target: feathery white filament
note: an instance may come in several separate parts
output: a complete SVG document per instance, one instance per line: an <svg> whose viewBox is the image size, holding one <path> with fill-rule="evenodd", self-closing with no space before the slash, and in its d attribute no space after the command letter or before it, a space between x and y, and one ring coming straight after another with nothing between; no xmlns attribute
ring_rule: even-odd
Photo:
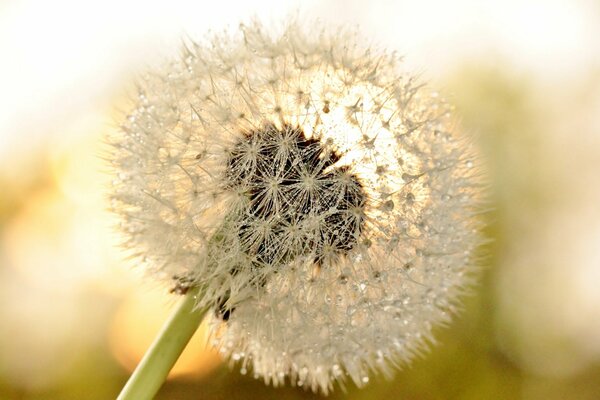
<svg viewBox="0 0 600 400"><path fill-rule="evenodd" d="M292 23L281 35L269 36L259 24L241 28L241 36L217 36L208 45L193 44L163 70L143 76L135 109L123 125L123 134L113 139L112 163L118 174L112 195L114 210L121 215L126 247L146 265L150 274L170 282L176 292L197 285L204 290L198 303L214 307L214 340L224 354L275 386L289 379L291 383L327 393L335 382L349 378L360 387L368 382L371 370L391 374L392 368L410 360L431 338L432 325L448 321L461 290L469 283L473 251L478 243L476 211L480 187L470 148L454 130L447 105L408 75L399 72L397 56L356 46L354 36L341 32L310 35Z"/></svg>

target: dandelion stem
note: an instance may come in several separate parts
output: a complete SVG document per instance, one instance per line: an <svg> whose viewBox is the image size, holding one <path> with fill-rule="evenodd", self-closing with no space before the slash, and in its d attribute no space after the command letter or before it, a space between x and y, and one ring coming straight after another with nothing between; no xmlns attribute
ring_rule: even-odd
<svg viewBox="0 0 600 400"><path fill-rule="evenodd" d="M190 290L169 318L120 393L117 400L151 400L161 387L169 372L175 363L200 324L205 314L206 309L194 309L197 290Z"/></svg>

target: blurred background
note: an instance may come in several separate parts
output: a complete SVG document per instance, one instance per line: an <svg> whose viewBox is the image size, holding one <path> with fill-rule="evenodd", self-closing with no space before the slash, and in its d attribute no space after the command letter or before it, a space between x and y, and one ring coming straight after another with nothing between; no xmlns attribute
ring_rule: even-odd
<svg viewBox="0 0 600 400"><path fill-rule="evenodd" d="M116 246L103 194L111 179L101 159L103 136L116 129L124 113L134 76L165 57L176 55L183 35L200 38L209 30L222 30L254 16L274 24L300 11L300 18L319 18L326 24L358 25L366 39L405 54L407 69L418 72L453 102L463 126L481 147L492 184L492 205L486 234L491 240L478 285L451 326L437 331L439 342L428 355L387 381L377 376L367 389L336 390L330 399L476 399L571 400L600 399L600 3L596 0L506 0L316 1L288 2L267 0L206 2L182 0L163 2L106 0L101 2L0 0L0 399L114 399L175 302L163 289L141 280L139 271L128 267ZM272 388L223 364L214 350L207 348L204 329L200 329L156 399L296 399L320 397L295 388Z"/></svg>

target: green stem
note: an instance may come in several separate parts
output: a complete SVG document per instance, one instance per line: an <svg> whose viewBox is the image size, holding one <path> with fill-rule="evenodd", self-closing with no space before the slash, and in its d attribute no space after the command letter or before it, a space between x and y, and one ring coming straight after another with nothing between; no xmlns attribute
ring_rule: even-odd
<svg viewBox="0 0 600 400"><path fill-rule="evenodd" d="M161 387L169 372L175 363L200 324L207 310L194 309L197 290L190 290L165 324L157 337L150 347L122 390L117 400L149 400L153 398Z"/></svg>

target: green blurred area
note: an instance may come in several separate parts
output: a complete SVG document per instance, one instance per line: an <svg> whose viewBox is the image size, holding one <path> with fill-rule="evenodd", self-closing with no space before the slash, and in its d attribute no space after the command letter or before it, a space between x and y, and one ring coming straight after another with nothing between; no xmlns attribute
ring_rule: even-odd
<svg viewBox="0 0 600 400"><path fill-rule="evenodd" d="M554 157L546 144L554 120L549 114L553 106L546 103L549 93L535 84L533 78L502 68L471 65L458 70L444 81L462 125L482 150L482 162L489 175L491 197L485 234L492 241L480 249L482 263L479 283L464 300L464 308L450 326L437 329L436 336L438 343L410 366L398 372L392 381L376 376L366 388L359 390L351 386L345 391L337 387L329 399L393 399L416 400L452 399L499 399L590 400L600 398L600 352L577 364L577 368L531 370L528 355L529 332L512 317L512 312L554 313L553 304L532 304L526 294L547 286L543 273L532 279L530 275L507 274L514 260L526 253L521 249L527 238L543 235L544 224L536 224L555 211L555 203L562 200L553 194L571 172L561 176L556 174L567 167L569 160ZM12 400L27 399L114 399L129 375L112 356L105 331L100 332L91 340L73 349L65 348L63 352L76 351L76 355L63 353L69 360L68 367L51 381L33 384L25 377L16 381L11 373L15 359L1 356L8 347L0 348L0 399ZM322 397L293 387L274 388L222 365L209 375L195 379L173 379L164 385L156 399L308 399ZM29 154L32 174L20 177L18 182L3 177L0 201L0 233L22 211L31 195L55 184L49 175L46 154ZM97 329L107 328L120 298L91 286L78 288L80 299L84 298ZM576 355L581 351L577 336L555 334L542 325L533 338L540 337L540 354L548 353L548 364L562 358L550 356L556 352ZM0 346L9 346L15 335L23 335L0 309ZM0 250L0 280L16 285L22 279L6 261L4 245ZM587 98L582 93L579 102L568 100L554 116L567 115L581 109ZM29 327L31 335L43 342L47 332L57 327L41 323ZM534 253L524 264L533 267L538 263L544 272L546 259ZM89 333L88 319L74 324L72 329L81 329L82 336ZM0 303L20 301L18 297L10 297L1 285ZM25 285L19 295L26 297L37 287ZM591 84L582 84L583 90L591 90L598 82L597 73ZM35 362L36 354L22 354L23 359ZM55 356L54 365L61 368L62 356ZM555 294L569 300L569 291ZM49 374L54 366L51 362L47 367ZM598 151L590 148L592 156Z"/></svg>

